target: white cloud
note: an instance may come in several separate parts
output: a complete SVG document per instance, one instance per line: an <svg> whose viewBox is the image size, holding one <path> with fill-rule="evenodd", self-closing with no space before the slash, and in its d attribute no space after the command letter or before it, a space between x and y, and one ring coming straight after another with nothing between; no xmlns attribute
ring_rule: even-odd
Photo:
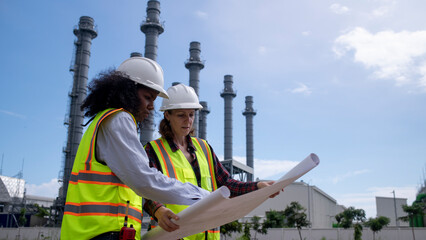
<svg viewBox="0 0 426 240"><path fill-rule="evenodd" d="M372 187L367 189L365 193L355 193L339 195L335 196L338 203L347 207L352 206L356 208L365 210L367 217L376 217L376 197L393 197L392 191L395 191L395 198L407 198L407 204L410 206L415 199L416 193L416 188L413 186L408 186L406 187Z"/></svg>
<svg viewBox="0 0 426 240"><path fill-rule="evenodd" d="M392 0L381 0L383 1L378 1L383 5L374 9L371 14L374 17L383 17L391 14L395 9L396 5L396 1Z"/></svg>
<svg viewBox="0 0 426 240"><path fill-rule="evenodd" d="M333 3L335 4L330 5L330 7L329 7L331 11L337 14L344 14L349 12L349 8L345 6L343 6L337 3Z"/></svg>
<svg viewBox="0 0 426 240"><path fill-rule="evenodd" d="M369 69L373 69L373 77L380 79L391 79L399 86L410 84L416 87L424 85L423 80L426 76L424 69L424 60L426 56L426 31L420 31L412 32L404 31L400 32L386 31L379 32L375 34L368 32L365 28L358 27L345 34L340 36L335 40L335 44L333 50L338 57L342 57L350 51L354 51L354 61L361 63Z"/></svg>
<svg viewBox="0 0 426 240"><path fill-rule="evenodd" d="M362 169L364 170L358 170L346 173L342 175L335 176L332 180L333 183L336 184L348 178L354 177L356 176L370 172L370 170L366 169Z"/></svg>
<svg viewBox="0 0 426 240"><path fill-rule="evenodd" d="M11 116L22 119L25 119L26 117L26 116L16 113L4 110L1 110L0 108L0 113L1 113Z"/></svg>
<svg viewBox="0 0 426 240"><path fill-rule="evenodd" d="M196 16L201 19L208 19L208 14L205 12L199 10L198 9L195 13Z"/></svg>
<svg viewBox="0 0 426 240"><path fill-rule="evenodd" d="M390 7L384 6L373 10L372 15L376 17L380 17L384 16L390 11L389 8Z"/></svg>
<svg viewBox="0 0 426 240"><path fill-rule="evenodd" d="M265 55L267 52L267 48L264 46L260 46L259 45L258 50L259 55Z"/></svg>
<svg viewBox="0 0 426 240"><path fill-rule="evenodd" d="M312 90L306 85L302 83L298 83L299 87L292 89L287 90L292 93L298 94L299 93L306 95L310 95L312 92Z"/></svg>
<svg viewBox="0 0 426 240"><path fill-rule="evenodd" d="M301 35L306 36L308 36L312 33L309 31L305 31L301 33L303 34Z"/></svg>
<svg viewBox="0 0 426 240"><path fill-rule="evenodd" d="M54 198L58 196L58 191L61 185L58 181L58 179L54 178L56 179L51 179L51 181L46 183L43 183L39 185L33 184L26 184L26 194L39 196L48 197Z"/></svg>
<svg viewBox="0 0 426 240"><path fill-rule="evenodd" d="M299 162L295 161L285 160L268 160L254 158L254 170L255 168L254 176L255 180L257 178L265 180L270 178L278 174L282 174L282 175L290 170L298 164ZM236 156L232 157L238 161L244 164L246 164L246 157Z"/></svg>

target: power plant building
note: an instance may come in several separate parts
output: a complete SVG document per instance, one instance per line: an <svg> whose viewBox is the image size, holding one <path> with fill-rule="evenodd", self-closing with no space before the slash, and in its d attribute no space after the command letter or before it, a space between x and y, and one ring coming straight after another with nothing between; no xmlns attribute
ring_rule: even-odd
<svg viewBox="0 0 426 240"><path fill-rule="evenodd" d="M398 227L403 226L409 226L408 222L405 222L397 219L400 217L405 216L408 214L403 211L402 206L403 205L407 205L407 199L405 198L400 198L382 197L376 196L376 205L377 215L380 216L384 216L389 218L390 220L389 226L394 226Z"/></svg>
<svg viewBox="0 0 426 240"><path fill-rule="evenodd" d="M246 216L244 220L251 219L254 215L262 218L266 218L266 212L273 210L278 211L283 211L291 202L295 201L302 205L306 210L307 218L311 223L312 228L331 228L332 224L336 222L333 216L345 210L343 206L337 204L336 200L317 187L313 186L302 181L300 182L295 182L286 187L284 191L274 198L270 198L264 202Z"/></svg>

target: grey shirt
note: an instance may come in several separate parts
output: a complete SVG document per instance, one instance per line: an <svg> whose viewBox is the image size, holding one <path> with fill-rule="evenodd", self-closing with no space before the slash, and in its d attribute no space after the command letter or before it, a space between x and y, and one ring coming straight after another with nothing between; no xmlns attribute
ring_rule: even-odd
<svg viewBox="0 0 426 240"><path fill-rule="evenodd" d="M109 117L102 122L98 132L96 146L96 154L98 161L104 162L120 180L128 186L140 196L166 204L190 205L202 198L210 193L189 183L183 183L173 178L169 178L154 168L150 168L148 157L139 140L136 127L132 117L128 112L119 112Z"/></svg>

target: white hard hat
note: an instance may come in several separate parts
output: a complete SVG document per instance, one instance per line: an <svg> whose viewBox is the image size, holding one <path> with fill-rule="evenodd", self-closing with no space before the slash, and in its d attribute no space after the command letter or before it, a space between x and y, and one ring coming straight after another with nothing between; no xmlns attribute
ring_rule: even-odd
<svg viewBox="0 0 426 240"><path fill-rule="evenodd" d="M160 111L163 111L177 109L194 109L199 110L203 108L199 103L198 97L193 88L189 86L182 84L178 84L171 87L166 91L169 97L168 99L164 98L162 102L162 106L160 107Z"/></svg>
<svg viewBox="0 0 426 240"><path fill-rule="evenodd" d="M167 92L164 89L164 82L163 71L160 65L154 61L150 59L142 57L132 57L125 60L116 70L128 75L130 79L138 83L155 90L159 92L159 96L164 98L168 98Z"/></svg>

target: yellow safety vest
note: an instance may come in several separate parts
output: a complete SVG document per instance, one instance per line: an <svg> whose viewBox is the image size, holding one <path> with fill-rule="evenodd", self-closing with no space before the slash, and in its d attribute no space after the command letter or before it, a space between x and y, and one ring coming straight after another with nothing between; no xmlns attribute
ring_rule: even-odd
<svg viewBox="0 0 426 240"><path fill-rule="evenodd" d="M177 179L184 183L189 182L198 187L196 176L191 165L183 154L181 150L173 152L166 139L164 138L160 138L150 142L159 159L163 174L171 178ZM200 169L201 181L201 186L202 188L211 192L217 189L216 177L215 176L213 158L211 150L206 141L202 139L191 137L192 142L196 150L196 155ZM216 240L220 239L220 230L218 228L199 233L183 238L186 240L203 240L207 239L212 240ZM177 214L189 206L186 205L166 204L165 206Z"/></svg>
<svg viewBox="0 0 426 240"><path fill-rule="evenodd" d="M140 239L140 235L142 215L142 198L122 182L111 170L108 166L101 163L96 160L95 150L97 133L101 122L111 115L120 111L125 111L122 109L108 109L97 114L93 121L89 126L83 136L78 149L69 182L61 231L61 240L72 239L90 239L103 233L112 231L117 232L123 227L125 218L127 201L129 201L128 218L128 227L132 224L136 231L136 239ZM132 115L134 121L136 126L136 121Z"/></svg>

